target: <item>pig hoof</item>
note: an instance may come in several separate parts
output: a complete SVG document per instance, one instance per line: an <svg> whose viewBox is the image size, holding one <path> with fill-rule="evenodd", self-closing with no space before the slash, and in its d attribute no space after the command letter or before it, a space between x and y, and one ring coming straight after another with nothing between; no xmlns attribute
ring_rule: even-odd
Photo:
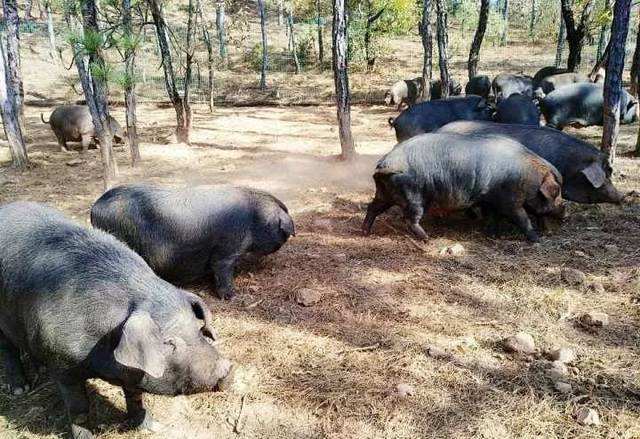
<svg viewBox="0 0 640 439"><path fill-rule="evenodd" d="M143 421L137 425L137 429L144 432L159 433L165 430L167 428L163 424L157 421L150 416L146 415Z"/></svg>
<svg viewBox="0 0 640 439"><path fill-rule="evenodd" d="M223 300L228 300L232 299L235 295L235 291L231 289L227 290L219 290L217 293L218 297Z"/></svg>
<svg viewBox="0 0 640 439"><path fill-rule="evenodd" d="M540 238L537 233L533 232L529 232L528 234L527 232L527 237L528 241L533 242L531 243L536 243L540 241Z"/></svg>
<svg viewBox="0 0 640 439"><path fill-rule="evenodd" d="M19 396L25 394L30 390L30 385L26 384L22 386L11 386L10 389L11 394L15 396Z"/></svg>

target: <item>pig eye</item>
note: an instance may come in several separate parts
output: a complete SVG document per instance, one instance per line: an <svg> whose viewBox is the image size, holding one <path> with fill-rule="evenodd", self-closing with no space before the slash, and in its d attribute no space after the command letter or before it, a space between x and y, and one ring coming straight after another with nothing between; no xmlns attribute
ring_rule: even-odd
<svg viewBox="0 0 640 439"><path fill-rule="evenodd" d="M212 345L215 345L216 339L215 335L213 334L207 329L203 327L201 330L201 333L204 338L206 342Z"/></svg>

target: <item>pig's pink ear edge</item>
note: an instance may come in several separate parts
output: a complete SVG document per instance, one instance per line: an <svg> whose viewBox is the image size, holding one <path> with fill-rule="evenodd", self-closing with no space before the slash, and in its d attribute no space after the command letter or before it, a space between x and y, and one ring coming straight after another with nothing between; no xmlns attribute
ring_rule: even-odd
<svg viewBox="0 0 640 439"><path fill-rule="evenodd" d="M550 172L545 175L545 176L539 190L547 199L554 200L561 194L561 185L557 182L555 176Z"/></svg>
<svg viewBox="0 0 640 439"><path fill-rule="evenodd" d="M599 188L605 183L606 179L606 174L600 165L600 164L594 161L592 164L585 168L581 171L589 181L595 188Z"/></svg>
<svg viewBox="0 0 640 439"><path fill-rule="evenodd" d="M141 370L147 374L155 378L160 378L164 373L166 366L166 355L163 348L164 344L158 325L154 322L151 316L148 312L138 310L131 313L125 322L123 326L120 340L114 351L114 357L116 361L124 366Z"/></svg>

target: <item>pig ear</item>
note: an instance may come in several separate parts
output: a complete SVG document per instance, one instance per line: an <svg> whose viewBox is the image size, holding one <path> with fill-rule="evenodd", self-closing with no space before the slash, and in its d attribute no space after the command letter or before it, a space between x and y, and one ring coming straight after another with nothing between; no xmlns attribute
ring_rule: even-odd
<svg viewBox="0 0 640 439"><path fill-rule="evenodd" d="M555 200L560 194L561 189L560 186L551 172L549 172L544 178L540 188L540 192L549 200Z"/></svg>
<svg viewBox="0 0 640 439"><path fill-rule="evenodd" d="M593 162L593 163L581 171L589 181L595 188L599 188L605 183L606 179L606 175L603 169L597 162Z"/></svg>
<svg viewBox="0 0 640 439"><path fill-rule="evenodd" d="M148 312L144 311L133 311L125 322L122 329L121 339L114 351L114 357L117 362L127 367L138 369L155 378L158 378L162 376L166 367L166 357L163 351L164 343L158 326L153 320Z"/></svg>

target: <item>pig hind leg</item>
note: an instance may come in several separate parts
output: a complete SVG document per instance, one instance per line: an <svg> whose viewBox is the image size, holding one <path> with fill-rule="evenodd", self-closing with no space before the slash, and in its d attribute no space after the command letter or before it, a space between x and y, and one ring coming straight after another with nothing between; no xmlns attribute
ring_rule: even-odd
<svg viewBox="0 0 640 439"><path fill-rule="evenodd" d="M129 422L132 427L156 433L160 432L164 427L163 425L153 419L149 412L145 409L142 397L142 391L123 389L126 401L127 415L129 419Z"/></svg>
<svg viewBox="0 0 640 439"><path fill-rule="evenodd" d="M72 439L93 439L94 437L86 425L88 423L89 403L86 393L85 380L68 377L64 377L57 380L59 390L67 411L69 421L71 425Z"/></svg>
<svg viewBox="0 0 640 439"><path fill-rule="evenodd" d="M14 395L20 395L29 391L29 385L26 379L23 367L20 357L20 352L0 331L0 351L4 359L4 363L6 374L8 381L9 392Z"/></svg>
<svg viewBox="0 0 640 439"><path fill-rule="evenodd" d="M403 195L406 203L403 207L404 215L409 225L410 229L417 238L421 240L425 240L429 237L420 224L420 222L425 212L425 202L421 194L417 193L410 189L403 190Z"/></svg>

